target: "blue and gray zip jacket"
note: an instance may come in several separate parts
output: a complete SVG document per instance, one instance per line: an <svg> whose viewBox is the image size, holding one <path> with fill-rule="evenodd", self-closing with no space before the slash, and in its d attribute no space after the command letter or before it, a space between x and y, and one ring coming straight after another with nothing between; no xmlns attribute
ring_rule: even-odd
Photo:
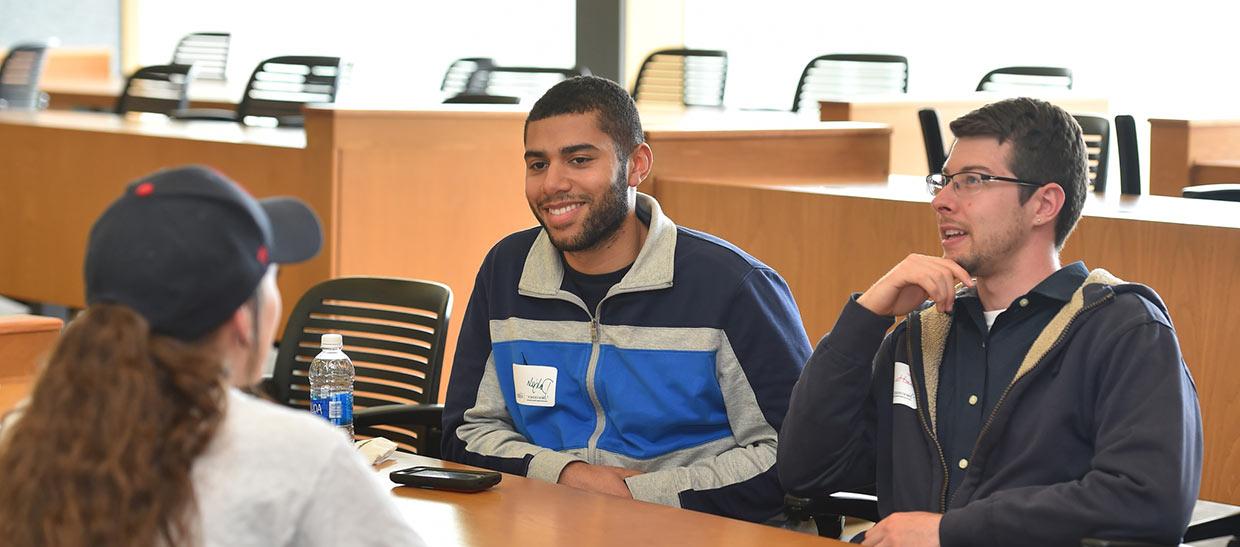
<svg viewBox="0 0 1240 547"><path fill-rule="evenodd" d="M675 226L650 196L638 194L637 214L650 230L631 271L607 293L595 310L589 310L578 296L562 289L563 269L559 253L541 227L507 236L490 251L479 272L462 327L445 404L443 450L446 459L554 482L569 462L580 461L643 471L625 480L635 499L761 522L780 513L783 495L774 469L778 437L792 388L811 349L789 288L775 271L728 243L703 233Z"/></svg>

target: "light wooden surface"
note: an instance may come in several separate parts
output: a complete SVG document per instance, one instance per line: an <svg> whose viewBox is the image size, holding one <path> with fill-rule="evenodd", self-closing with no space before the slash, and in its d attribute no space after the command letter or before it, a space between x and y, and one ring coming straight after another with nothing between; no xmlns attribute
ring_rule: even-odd
<svg viewBox="0 0 1240 547"><path fill-rule="evenodd" d="M119 196L126 183L159 169L191 163L211 165L235 179L258 197L295 193L320 212L326 228L330 230L334 219L322 212L329 209L331 196L329 183L315 183L311 175L314 158L304 152L305 135L299 130L240 127L236 124L211 122L176 122L93 113L47 111L39 113L0 112L0 165L6 166L0 189L5 196L0 222L0 233L6 234L0 266L0 293L21 299L79 307L85 305L82 266L89 228L109 203ZM326 253L309 262L282 269L279 281L285 302L293 302L314 283L330 276Z"/></svg>
<svg viewBox="0 0 1240 547"><path fill-rule="evenodd" d="M112 110L124 88L125 80L121 78L113 78L107 75L97 78L78 78L59 76L44 76L39 87L49 95L49 110L95 109ZM189 96L191 108L235 109L244 92L245 82L223 82L208 80L196 80L190 84Z"/></svg>
<svg viewBox="0 0 1240 547"><path fill-rule="evenodd" d="M287 311L312 284L332 277L366 275L429 279L449 284L455 295L443 378L448 378L457 335L479 265L492 246L510 233L536 225L524 196L523 109L441 104L421 110L354 109L328 106L307 108L305 130L248 128L229 123L176 121L75 112L0 113L0 165L13 166L0 181L0 190L9 196L0 219L0 233L19 235L4 245L6 260L0 261L0 295L72 306L83 306L82 261L89 226L127 183L156 169L189 163L212 165L244 185L257 196L296 195L310 203L324 223L324 253L308 263L282 269L279 282ZM849 169L847 160L822 161L820 155L840 158L850 150L883 158L887 128L866 124L831 124L790 120L788 115L729 118L728 113L652 113L656 170L696 176L723 176L730 173L764 174L780 182L838 177L841 172L857 173L862 180L882 180L884 161L866 163L875 173L863 175L864 165ZM737 165L737 157L753 157L752 165Z"/></svg>
<svg viewBox="0 0 1240 547"><path fill-rule="evenodd" d="M505 474L501 482L490 490L477 493L461 493L406 487L392 483L399 509L428 545L479 547L522 545L545 547L629 547L634 545L680 547L827 546L848 544L813 535L696 512L588 492L519 476ZM418 465L469 469L473 468L430 458L400 454L399 461L383 463L378 471L385 479L390 471Z"/></svg>
<svg viewBox="0 0 1240 547"><path fill-rule="evenodd" d="M758 118L752 122L742 122L725 130L708 123L653 124L647 131L647 140L655 154L652 176L642 187L642 191L658 196L658 179L687 176L744 184L756 181L787 184L856 181L884 182L888 175L887 165L890 152L890 128L880 124L849 122L776 121Z"/></svg>
<svg viewBox="0 0 1240 547"><path fill-rule="evenodd" d="M45 358L57 339L63 324L60 319L26 315L0 316L0 365L0 416L28 395L41 360Z"/></svg>
<svg viewBox="0 0 1240 547"><path fill-rule="evenodd" d="M1228 183L1233 184L1240 183L1240 159L1224 160L1202 161L1197 162L1192 166L1190 178L1191 185L1198 185Z"/></svg>
<svg viewBox="0 0 1240 547"><path fill-rule="evenodd" d="M49 48L47 54L41 79L45 81L51 79L73 79L104 80L112 77L112 53L110 48L104 47L58 47ZM7 49L0 49L0 61L8 53Z"/></svg>
<svg viewBox="0 0 1240 547"><path fill-rule="evenodd" d="M1184 186L1221 181L1197 180L1196 164L1240 159L1240 119L1226 120L1151 118L1150 125L1150 193L1157 195L1179 196ZM1217 176L1218 172L1207 168L1200 174L1211 177ZM1240 182L1239 180L1224 182Z"/></svg>
<svg viewBox="0 0 1240 547"><path fill-rule="evenodd" d="M1157 290L1168 305L1185 357L1197 384L1205 426L1205 470L1202 498L1233 504L1240 502L1240 398L1240 369L1233 365L1240 346L1234 327L1240 323L1240 289L1233 280L1240 269L1240 204L1155 196L1103 199L1090 195L1083 218L1061 254L1065 263L1082 258L1090 268L1105 268L1123 279L1142 282ZM659 200L674 222L725 238L775 268L788 280L812 340L829 331L849 294L866 288L909 253L940 254L935 220L923 182L914 177L893 177L891 185L760 187L661 179Z"/></svg>
<svg viewBox="0 0 1240 547"><path fill-rule="evenodd" d="M307 114L307 129L313 142L318 134L331 134L330 172L335 173L331 215L339 221L331 234L333 276L378 275L435 280L451 286L454 297L440 390L445 394L457 338L477 272L487 252L504 236L536 224L524 196L523 126L525 113L500 109L487 111L459 107L410 112L331 109L310 109Z"/></svg>
<svg viewBox="0 0 1240 547"><path fill-rule="evenodd" d="M928 167L918 114L919 109L930 107L937 109L946 149L952 143L948 124L955 119L977 108L1008 97L1002 94L972 93L952 96L936 95L906 95L842 98L820 101L820 120L825 121L852 121L881 123L891 126L890 174L928 175ZM1108 112L1108 102L1104 99L1084 97L1071 94L1060 94L1041 97L1073 113Z"/></svg>

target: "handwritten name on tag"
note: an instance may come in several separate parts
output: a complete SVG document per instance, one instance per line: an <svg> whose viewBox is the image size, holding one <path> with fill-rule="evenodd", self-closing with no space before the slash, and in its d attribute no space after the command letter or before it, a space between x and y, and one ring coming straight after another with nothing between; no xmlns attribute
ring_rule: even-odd
<svg viewBox="0 0 1240 547"><path fill-rule="evenodd" d="M551 407L555 406L556 383L559 371L555 367L535 365L524 365L513 363L513 373L516 401L520 405L543 407Z"/></svg>
<svg viewBox="0 0 1240 547"><path fill-rule="evenodd" d="M917 407L916 398L909 365L901 362L894 362L894 369L893 394L893 404L899 404L915 410Z"/></svg>

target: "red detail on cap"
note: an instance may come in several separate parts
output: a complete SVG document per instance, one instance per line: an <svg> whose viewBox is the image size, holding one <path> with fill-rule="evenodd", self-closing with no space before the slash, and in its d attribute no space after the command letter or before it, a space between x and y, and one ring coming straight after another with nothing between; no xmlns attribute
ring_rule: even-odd
<svg viewBox="0 0 1240 547"><path fill-rule="evenodd" d="M153 192L154 188L153 183L149 182L144 182L136 187L135 194L140 197L145 197L149 195Z"/></svg>
<svg viewBox="0 0 1240 547"><path fill-rule="evenodd" d="M262 265L267 265L269 260L269 256L268 249L264 246L259 246L257 253L257 259Z"/></svg>

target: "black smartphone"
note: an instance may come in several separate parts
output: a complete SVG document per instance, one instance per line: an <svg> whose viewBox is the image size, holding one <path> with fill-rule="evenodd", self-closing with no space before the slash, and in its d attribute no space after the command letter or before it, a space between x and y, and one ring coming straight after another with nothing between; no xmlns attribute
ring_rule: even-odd
<svg viewBox="0 0 1240 547"><path fill-rule="evenodd" d="M423 488L464 492L478 492L489 488L499 483L502 477L499 472L489 471L479 471L452 469L424 466L417 466L390 472L390 479L394 482L405 485Z"/></svg>

